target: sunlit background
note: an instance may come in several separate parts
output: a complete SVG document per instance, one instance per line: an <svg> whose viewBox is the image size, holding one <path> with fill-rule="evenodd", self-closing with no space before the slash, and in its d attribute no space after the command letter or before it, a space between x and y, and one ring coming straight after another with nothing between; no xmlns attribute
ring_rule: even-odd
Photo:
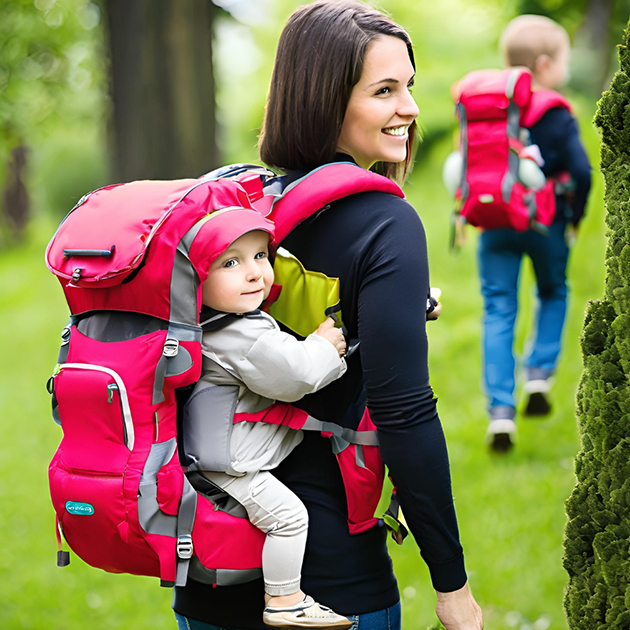
<svg viewBox="0 0 630 630"><path fill-rule="evenodd" d="M484 611L488 630L558 630L567 628L561 604L567 576L562 567L563 503L574 485L573 460L579 446L573 397L581 372L579 341L586 301L602 296L605 237L602 181L598 168L599 138L591 122L598 100L618 66L616 52L630 13L630 0L383 0L379 5L410 32L415 47L417 74L414 90L424 142L405 192L426 225L433 285L442 287L444 312L439 322L430 324L432 381L449 445L456 503L471 585ZM168 589L160 589L157 579L111 575L86 566L75 556L67 569L57 569L54 513L48 497L47 466L61 436L52 421L44 385L55 364L60 331L68 317L60 286L45 267L43 251L57 224L84 193L105 184L139 178L195 177L223 163L257 161L256 146L278 35L290 12L301 3L289 0L161 0L0 0L0 421L0 537L0 628L62 630L128 628L175 629ZM556 381L554 413L546 420L520 422L520 440L514 452L504 457L490 456L483 444L486 418L480 366L481 301L476 272L474 231L459 254L448 251L450 201L440 181L441 165L453 146L456 130L450 85L469 70L501 66L496 42L502 29L515 14L543 13L561 22L573 39L571 78L565 92L573 104L594 169L593 187L584 223L569 266L572 294L566 333L566 345ZM404 630L423 630L437 625L429 578L413 540L391 550L402 591ZM517 325L517 349L526 347L534 304L531 267L525 266L520 294L521 312Z"/></svg>

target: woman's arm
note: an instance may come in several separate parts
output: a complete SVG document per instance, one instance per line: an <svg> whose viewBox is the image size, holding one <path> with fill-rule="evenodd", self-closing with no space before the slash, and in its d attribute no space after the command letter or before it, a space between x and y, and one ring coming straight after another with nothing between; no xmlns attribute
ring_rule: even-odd
<svg viewBox="0 0 630 630"><path fill-rule="evenodd" d="M402 508L412 533L430 570L435 590L443 592L457 591L466 584L466 576L452 496L448 457L444 437L436 408L436 401L429 383L427 359L428 346L425 328L426 297L429 291L429 277L425 233L420 220L411 207L401 202L372 243L370 256L362 264L363 273L359 290L358 319L361 358L366 381L370 413L378 429L382 455L396 486Z"/></svg>

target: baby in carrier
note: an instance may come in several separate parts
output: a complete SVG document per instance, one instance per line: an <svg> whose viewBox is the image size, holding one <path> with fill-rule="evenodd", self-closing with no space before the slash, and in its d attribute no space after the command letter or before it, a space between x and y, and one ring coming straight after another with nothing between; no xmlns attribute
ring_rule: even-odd
<svg viewBox="0 0 630 630"><path fill-rule="evenodd" d="M266 534L262 559L266 606L262 621L271 626L326 627L347 628L352 624L348 619L319 604L300 590L300 575L307 535L308 515L302 502L270 472L282 462L302 440L302 432L270 420L276 409L287 409L281 403L293 402L324 387L344 374L347 368L345 360L346 344L342 333L329 318L302 342L281 330L275 320L259 308L270 292L275 277L268 256L268 246L275 226L254 210L234 207L213 218L215 239L210 246L211 268L202 289L203 369L200 383L239 386L235 414L253 414L265 416L266 422L238 421L232 426L229 441L229 465L222 471L203 470L203 475L244 507L251 522Z"/></svg>

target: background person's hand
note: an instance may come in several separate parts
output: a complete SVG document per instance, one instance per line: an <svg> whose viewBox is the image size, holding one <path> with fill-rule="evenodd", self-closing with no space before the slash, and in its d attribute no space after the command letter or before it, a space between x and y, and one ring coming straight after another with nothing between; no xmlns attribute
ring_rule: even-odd
<svg viewBox="0 0 630 630"><path fill-rule="evenodd" d="M329 317L316 329L315 333L324 338L332 344L333 344L338 352L340 357L344 356L346 352L346 342L341 329L335 327L335 322Z"/></svg>
<svg viewBox="0 0 630 630"><path fill-rule="evenodd" d="M482 613L481 609L476 602L471 592L467 582L461 589L448 593L436 592L437 598L436 613L440 621L447 630L482 630L484 625Z"/></svg>

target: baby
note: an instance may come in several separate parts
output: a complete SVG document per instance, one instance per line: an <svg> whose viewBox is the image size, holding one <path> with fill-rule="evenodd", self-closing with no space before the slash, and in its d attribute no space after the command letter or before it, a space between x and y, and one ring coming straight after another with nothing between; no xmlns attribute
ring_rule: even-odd
<svg viewBox="0 0 630 630"><path fill-rule="evenodd" d="M345 360L346 344L342 333L329 317L303 341L281 331L275 319L258 309L269 294L275 277L267 254L274 225L252 209L231 208L212 218L211 268L202 288L202 310L204 367L201 380L216 385L235 384L240 388L235 413L273 412L276 401L293 402L327 385L344 374L347 368ZM230 463L224 471L203 471L204 476L244 506L251 522L266 534L262 559L266 607L263 614L263 622L271 626L327 627L347 628L352 624L348 619L319 604L300 590L300 577L308 526L307 512L301 501L270 472L280 464L302 440L302 432L273 422L237 422L233 426L229 440Z"/></svg>

